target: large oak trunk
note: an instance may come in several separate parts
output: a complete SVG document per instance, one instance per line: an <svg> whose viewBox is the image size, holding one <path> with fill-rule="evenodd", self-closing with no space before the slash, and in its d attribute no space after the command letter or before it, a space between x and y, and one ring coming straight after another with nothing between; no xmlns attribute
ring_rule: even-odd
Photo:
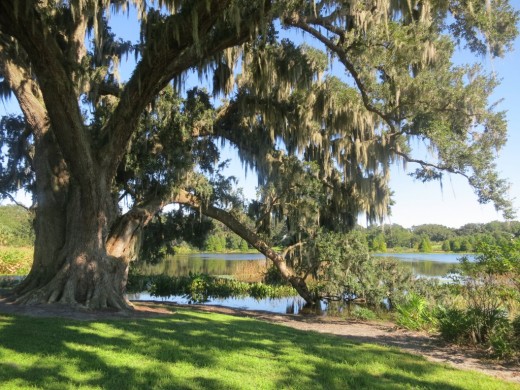
<svg viewBox="0 0 520 390"><path fill-rule="evenodd" d="M128 309L132 307L125 296L125 289L129 263L134 253L133 247L137 241L141 225L135 225L133 217L113 218L114 212L110 201L100 202L90 202L89 196L85 196L77 184L72 182L61 186L50 187L42 184L35 222L35 230L36 236L34 262L28 277L17 290L17 302L27 304L58 303L95 309L105 308ZM110 200L110 194L100 194L99 199Z"/></svg>

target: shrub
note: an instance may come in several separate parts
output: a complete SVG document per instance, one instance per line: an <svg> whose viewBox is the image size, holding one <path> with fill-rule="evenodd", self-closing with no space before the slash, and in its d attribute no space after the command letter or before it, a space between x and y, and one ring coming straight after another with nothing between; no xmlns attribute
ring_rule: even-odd
<svg viewBox="0 0 520 390"><path fill-rule="evenodd" d="M441 337L448 342L461 343L466 339L467 334L466 334L468 326L468 320L465 314L464 310L455 308L440 308L436 313L437 315L438 327Z"/></svg>
<svg viewBox="0 0 520 390"><path fill-rule="evenodd" d="M465 309L449 308L449 309L439 309L437 316L440 334L447 341L462 344L478 345L486 347L490 346L496 348L500 347L500 343L504 343L510 326L507 316L507 312L501 309L483 310L479 308L469 308Z"/></svg>
<svg viewBox="0 0 520 390"><path fill-rule="evenodd" d="M370 241L370 249L375 252L386 252L387 250L387 245L386 243L384 234L381 233L377 235Z"/></svg>
<svg viewBox="0 0 520 390"><path fill-rule="evenodd" d="M360 306L356 306L353 311L349 314L353 317L362 320L373 320L377 319L377 314L373 311L368 308Z"/></svg>
<svg viewBox="0 0 520 390"><path fill-rule="evenodd" d="M503 323L496 326L493 332L489 336L489 343L492 350L493 355L498 358L503 359L512 357L516 354L515 341L514 342L513 328L512 324L508 321L504 321Z"/></svg>
<svg viewBox="0 0 520 390"><path fill-rule="evenodd" d="M466 257L462 257L460 261L460 274L453 279L457 282L451 285L455 295L460 297L458 304L446 309L440 310L438 314L439 328L442 337L447 340L465 344L478 345L490 349L494 355L501 358L511 356L518 352L519 319L510 322L509 313L513 313L518 308L519 300L520 272L520 240L514 240L500 245L493 245L483 242L478 243L476 247L478 254L473 261Z"/></svg>
<svg viewBox="0 0 520 390"><path fill-rule="evenodd" d="M397 317L396 320L397 324L405 328L413 330L433 330L436 326L436 320L429 307L426 299L414 293L410 293L402 304L396 304Z"/></svg>
<svg viewBox="0 0 520 390"><path fill-rule="evenodd" d="M520 349L520 316L519 314L512 322L512 329L514 338L518 348Z"/></svg>
<svg viewBox="0 0 520 390"><path fill-rule="evenodd" d="M274 285L287 285L288 283L282 276L279 270L274 265L270 265L267 269L264 274L263 278L263 282L267 284Z"/></svg>
<svg viewBox="0 0 520 390"><path fill-rule="evenodd" d="M227 242L226 240L226 236L222 234L213 234L208 237L205 243L205 250L211 252L224 252L226 249Z"/></svg>
<svg viewBox="0 0 520 390"><path fill-rule="evenodd" d="M314 257L319 264L321 273L314 275L319 285L318 289L322 297L347 301L364 300L368 306L378 308L386 302L390 308L397 302L401 300L411 281L411 271L395 260L370 256L367 243L364 236L360 232L354 231L348 234L332 233L320 233L314 242Z"/></svg>
<svg viewBox="0 0 520 390"><path fill-rule="evenodd" d="M246 241L242 239L240 242L240 248L239 246L240 251L245 252L249 251L249 246L247 242L248 241Z"/></svg>
<svg viewBox="0 0 520 390"><path fill-rule="evenodd" d="M418 250L421 252L425 253L428 252L432 252L432 246L430 241L428 237L427 236L423 236L418 246Z"/></svg>
<svg viewBox="0 0 520 390"><path fill-rule="evenodd" d="M471 252L473 249L473 247L471 243L468 239L463 239L460 244L460 251L465 252Z"/></svg>
<svg viewBox="0 0 520 390"><path fill-rule="evenodd" d="M513 347L515 354L520 356L520 316L519 314L511 323L511 335Z"/></svg>
<svg viewBox="0 0 520 390"><path fill-rule="evenodd" d="M461 245L459 240L457 239L454 239L450 240L450 247L451 251L456 252L460 251L460 245Z"/></svg>

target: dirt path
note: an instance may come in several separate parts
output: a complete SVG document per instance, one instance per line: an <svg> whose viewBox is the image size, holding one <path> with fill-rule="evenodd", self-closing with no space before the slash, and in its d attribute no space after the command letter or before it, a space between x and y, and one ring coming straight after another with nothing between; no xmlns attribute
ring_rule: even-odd
<svg viewBox="0 0 520 390"><path fill-rule="evenodd" d="M306 331L313 331L341 336L358 342L371 343L400 348L406 352L423 356L429 360L435 362L448 364L460 369L479 371L490 375L520 384L520 365L507 365L484 359L482 354L475 350L448 345L431 335L424 333L408 331L396 328L394 324L387 322L372 322L340 319L328 317L291 315L229 308L217 306L199 305L195 306L153 302L142 302L136 303L136 310L131 313L123 313L111 311L97 311L75 310L59 305L32 306L28 307L10 304L0 293L0 313L5 313L47 317L54 316L90 321L103 319L134 318L144 318L154 316L168 316L176 307L187 307L194 310L249 317Z"/></svg>

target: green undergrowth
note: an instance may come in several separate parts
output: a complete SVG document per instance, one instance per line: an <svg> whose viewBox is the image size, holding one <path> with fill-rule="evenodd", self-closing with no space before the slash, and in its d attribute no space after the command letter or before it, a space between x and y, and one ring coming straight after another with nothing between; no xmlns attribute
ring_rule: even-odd
<svg viewBox="0 0 520 390"><path fill-rule="evenodd" d="M129 276L127 288L129 292L139 292L148 291L152 296L161 297L167 297L177 295L181 295L187 298L192 302L197 303L205 302L211 298L231 298L252 297L257 299L268 298L278 298L298 295L292 287L285 285L272 285L258 282L252 283L243 282L230 278L215 277L205 274L191 274L187 276L172 277L165 275L157 275L147 276L131 273Z"/></svg>
<svg viewBox="0 0 520 390"><path fill-rule="evenodd" d="M18 247L0 246L0 275L25 275L29 273L33 259L33 247Z"/></svg>
<svg viewBox="0 0 520 390"><path fill-rule="evenodd" d="M401 389L514 389L520 387L478 373L462 371L443 365L431 363L422 358L404 353L396 349L353 342L340 337L296 330L251 319L180 309L171 316L146 319L131 319L89 322L52 318L34 318L0 315L0 388L5 389L203 389Z"/></svg>

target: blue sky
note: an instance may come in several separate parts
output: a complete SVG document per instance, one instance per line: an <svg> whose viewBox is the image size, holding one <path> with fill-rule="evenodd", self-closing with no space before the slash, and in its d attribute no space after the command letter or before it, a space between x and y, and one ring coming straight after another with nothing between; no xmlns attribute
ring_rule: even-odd
<svg viewBox="0 0 520 390"><path fill-rule="evenodd" d="M395 204L392 209L392 215L387 219L386 223L396 223L407 227L427 223L436 223L456 228L467 223L481 223L496 220L502 220L501 215L495 211L492 205L480 205L472 190L464 178L451 175L444 179L442 188L438 182L426 183L415 182L408 176L401 166L393 166L392 171L391 187L395 194L394 198ZM506 110L509 127L508 134L508 142L498 156L497 165L501 174L511 182L510 198L515 198L515 207L520 215L520 106L518 102L520 95L520 39L516 39L514 51L501 60L477 59L489 72L495 71L501 79L501 84L496 90L492 98L492 102L504 99L497 109ZM223 157L232 159L228 172L238 177L239 183L247 197L254 197L256 193L256 176L251 171L246 175L234 151L227 148L223 153ZM130 15L129 19L125 18L113 28L116 34L124 33L125 38L136 42L140 34L134 17ZM0 102L0 115L19 112L16 102L12 98L9 102ZM131 71L131 67L121 69L122 78L126 79ZM520 9L520 0L513 0L512 4L516 9ZM415 169L410 163L408 169Z"/></svg>

